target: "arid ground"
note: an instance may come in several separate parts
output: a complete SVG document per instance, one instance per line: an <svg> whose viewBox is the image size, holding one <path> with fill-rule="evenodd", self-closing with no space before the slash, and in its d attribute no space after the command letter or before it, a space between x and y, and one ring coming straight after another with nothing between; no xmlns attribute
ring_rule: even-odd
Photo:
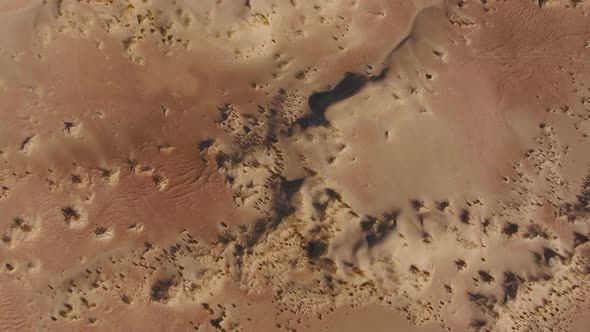
<svg viewBox="0 0 590 332"><path fill-rule="evenodd" d="M489 332L590 331L590 0L1 0L0 15L0 331L200 331Z"/></svg>

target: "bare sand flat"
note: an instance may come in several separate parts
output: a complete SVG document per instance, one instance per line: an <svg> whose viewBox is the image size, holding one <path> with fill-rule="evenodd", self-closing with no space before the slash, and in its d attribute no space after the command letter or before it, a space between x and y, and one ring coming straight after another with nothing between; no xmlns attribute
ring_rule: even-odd
<svg viewBox="0 0 590 332"><path fill-rule="evenodd" d="M497 332L588 331L590 307L590 2L582 0L469 1L465 0L198 0L3 0L0 11L0 331L401 331L405 332L482 331Z"/></svg>

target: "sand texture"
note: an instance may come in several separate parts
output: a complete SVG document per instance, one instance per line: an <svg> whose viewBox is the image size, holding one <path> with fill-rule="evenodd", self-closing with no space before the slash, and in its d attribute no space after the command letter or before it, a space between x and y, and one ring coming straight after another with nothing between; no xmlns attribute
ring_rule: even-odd
<svg viewBox="0 0 590 332"><path fill-rule="evenodd" d="M0 331L196 331L491 332L590 331L590 0L1 0L0 9Z"/></svg>

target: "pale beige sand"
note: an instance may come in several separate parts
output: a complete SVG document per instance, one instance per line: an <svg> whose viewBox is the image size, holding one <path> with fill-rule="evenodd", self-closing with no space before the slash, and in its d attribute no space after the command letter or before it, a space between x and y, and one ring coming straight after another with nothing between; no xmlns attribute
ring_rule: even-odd
<svg viewBox="0 0 590 332"><path fill-rule="evenodd" d="M590 314L590 20L589 1L285 0L4 0L0 8L0 331L563 331L587 332ZM346 82L358 85L336 96Z"/></svg>

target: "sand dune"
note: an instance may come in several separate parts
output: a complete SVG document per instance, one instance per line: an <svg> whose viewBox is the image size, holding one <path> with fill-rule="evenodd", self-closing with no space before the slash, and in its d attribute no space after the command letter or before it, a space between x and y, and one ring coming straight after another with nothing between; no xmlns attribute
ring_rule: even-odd
<svg viewBox="0 0 590 332"><path fill-rule="evenodd" d="M0 292L0 331L536 331L587 331L590 312L590 138L590 2L579 0L508 1L260 0L4 0L0 5Z"/></svg>

